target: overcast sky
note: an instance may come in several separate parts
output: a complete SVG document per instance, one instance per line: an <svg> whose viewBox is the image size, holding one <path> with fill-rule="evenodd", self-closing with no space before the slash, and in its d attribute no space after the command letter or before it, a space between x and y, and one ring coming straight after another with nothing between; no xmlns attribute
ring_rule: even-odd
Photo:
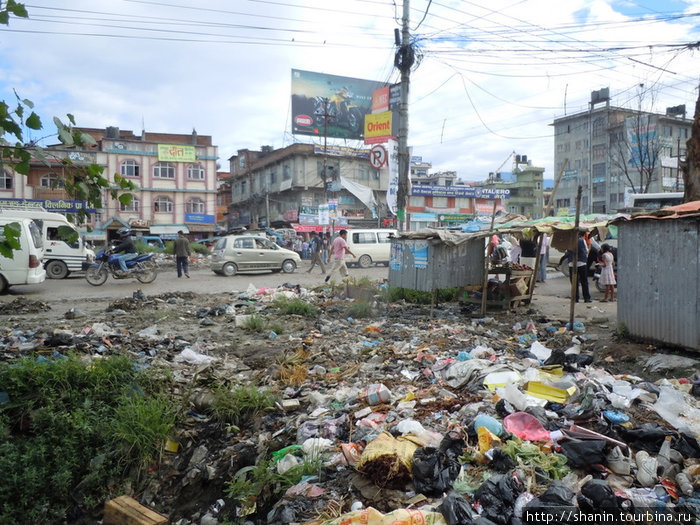
<svg viewBox="0 0 700 525"><path fill-rule="evenodd" d="M144 124L146 131L211 135L218 148L222 170L228 171L228 158L242 148L259 149L262 144L278 148L313 139L291 135L290 106L292 68L393 83L400 79L394 66L394 29L401 26L402 0L162 0L38 0L26 3L30 19L14 19L0 30L0 97L8 102L14 99L13 89L34 102L49 132L55 132L50 117L74 113L78 125L101 128L112 125L139 133ZM483 180L513 153L528 155L534 165L546 167L545 178L553 178L553 119L587 109L591 91L609 86L613 105L663 112L666 107L685 103L692 118L700 71L698 52L687 45L700 41L700 0L411 0L410 29L421 60L411 73L409 105L409 146L436 170L452 170L465 180ZM513 167L509 160L502 171Z"/></svg>

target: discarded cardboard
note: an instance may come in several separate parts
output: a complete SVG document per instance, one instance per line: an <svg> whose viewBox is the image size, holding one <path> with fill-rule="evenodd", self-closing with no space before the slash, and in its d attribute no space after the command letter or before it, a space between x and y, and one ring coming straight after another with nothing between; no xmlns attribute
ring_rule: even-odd
<svg viewBox="0 0 700 525"><path fill-rule="evenodd" d="M124 495L109 501L105 505L103 520L103 525L160 525L168 523L168 518L140 504L130 496Z"/></svg>

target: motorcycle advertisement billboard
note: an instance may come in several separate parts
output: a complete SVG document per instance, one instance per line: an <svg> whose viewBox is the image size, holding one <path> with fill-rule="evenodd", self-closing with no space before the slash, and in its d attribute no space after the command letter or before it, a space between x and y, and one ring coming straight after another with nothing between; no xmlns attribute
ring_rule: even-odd
<svg viewBox="0 0 700 525"><path fill-rule="evenodd" d="M381 82L292 69L292 134L315 136L360 140L364 140L364 115L371 113L373 92L387 85Z"/></svg>

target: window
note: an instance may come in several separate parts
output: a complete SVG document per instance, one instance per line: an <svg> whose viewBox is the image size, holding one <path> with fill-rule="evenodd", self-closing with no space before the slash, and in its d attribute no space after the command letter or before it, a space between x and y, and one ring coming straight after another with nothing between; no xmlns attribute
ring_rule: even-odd
<svg viewBox="0 0 700 525"><path fill-rule="evenodd" d="M153 170L153 174L154 178L158 178L175 179L175 169L173 164L164 162L159 162L154 165Z"/></svg>
<svg viewBox="0 0 700 525"><path fill-rule="evenodd" d="M448 198L446 197L433 197L433 207L440 208L446 208L448 205Z"/></svg>
<svg viewBox="0 0 700 525"><path fill-rule="evenodd" d="M289 165L284 165L283 168L283 180L287 180L291 179L291 169Z"/></svg>
<svg viewBox="0 0 700 525"><path fill-rule="evenodd" d="M368 180L369 178L369 167L367 166L359 166L358 169L358 180Z"/></svg>
<svg viewBox="0 0 700 525"><path fill-rule="evenodd" d="M255 248L254 241L255 240L251 237L252 238L240 238L235 240L234 244L234 248L246 248L251 249Z"/></svg>
<svg viewBox="0 0 700 525"><path fill-rule="evenodd" d="M154 213L171 213L173 210L173 203L168 197L160 196L154 203Z"/></svg>
<svg viewBox="0 0 700 525"><path fill-rule="evenodd" d="M391 232L377 232L378 242L381 243L390 243L393 237L393 236Z"/></svg>
<svg viewBox="0 0 700 525"><path fill-rule="evenodd" d="M12 189L13 185L13 179L12 175L8 172L3 170L0 174L0 189Z"/></svg>
<svg viewBox="0 0 700 525"><path fill-rule="evenodd" d="M445 179L445 181L444 185L447 186L451 186L453 182L453 180L451 179Z"/></svg>
<svg viewBox="0 0 700 525"><path fill-rule="evenodd" d="M352 235L352 240L354 244L376 244L377 242L376 237L374 232L353 232Z"/></svg>
<svg viewBox="0 0 700 525"><path fill-rule="evenodd" d="M58 177L58 175L52 173L42 177L40 183L41 187L54 189L55 188L64 188L64 183L63 179Z"/></svg>
<svg viewBox="0 0 700 525"><path fill-rule="evenodd" d="M240 194L242 195L246 194L247 190L247 181L243 180L240 184Z"/></svg>
<svg viewBox="0 0 700 525"><path fill-rule="evenodd" d="M187 175L188 179L195 180L203 180L205 177L205 172L200 164L193 164L188 166Z"/></svg>
<svg viewBox="0 0 700 525"><path fill-rule="evenodd" d="M139 177L140 173L140 169L139 165L136 161L132 160L126 160L121 163L121 167L120 172L122 176L127 177Z"/></svg>
<svg viewBox="0 0 700 525"><path fill-rule="evenodd" d="M139 212L140 208L140 203L139 199L133 197L131 203L127 205L123 204L120 204L120 211L125 212Z"/></svg>
<svg viewBox="0 0 700 525"><path fill-rule="evenodd" d="M277 180L277 176L276 172L271 172L269 175L269 184L275 184Z"/></svg>
<svg viewBox="0 0 700 525"><path fill-rule="evenodd" d="M204 213L205 207L204 203L201 199L197 198L191 198L186 204L186 213Z"/></svg>

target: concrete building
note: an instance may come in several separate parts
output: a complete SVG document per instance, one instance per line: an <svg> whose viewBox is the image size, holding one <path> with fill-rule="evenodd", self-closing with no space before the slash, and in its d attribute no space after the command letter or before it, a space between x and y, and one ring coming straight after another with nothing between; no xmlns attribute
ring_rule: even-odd
<svg viewBox="0 0 700 525"><path fill-rule="evenodd" d="M682 176L678 168L678 157L685 155L685 144L690 135L692 120L685 118L685 105L667 108L666 115L610 106L609 88L591 92L590 110L554 119L554 145L555 177L560 177L558 186L555 179L554 212L574 213L578 186L582 186L581 213L611 213L625 207L625 195L632 193L650 193L668 191L683 191Z"/></svg>
<svg viewBox="0 0 700 525"><path fill-rule="evenodd" d="M384 168L380 170L373 169L369 162L369 150L329 145L325 154L323 146L298 143L276 150L266 145L258 151L242 149L229 159L231 179L231 202L228 215L228 226L263 227L269 225L294 224L298 232L322 229L323 225L319 223L319 208L323 211L330 199L332 206L337 200L337 208L327 211L338 227L346 224L376 226L387 215L386 194L388 183L388 170Z"/></svg>
<svg viewBox="0 0 700 525"><path fill-rule="evenodd" d="M90 210L87 226L94 230L88 237L94 241L109 241L117 229L129 225L138 233L160 235L166 238L175 238L179 229L187 232L192 240L211 236L215 233L217 147L212 144L211 137L199 135L194 131L190 134L153 133L143 131L141 135L114 127L104 129L75 128L93 137L96 145L78 148L58 145L46 147L49 162L32 161L30 172L26 177L12 173L11 188L7 188L9 179L4 181L5 188L0 193L6 204L40 205L52 211L71 212L84 203L69 202L64 182L70 179L71 168L66 166L66 159L78 167L96 164L104 167L103 175L110 183L110 188L105 188L101 208ZM136 184L132 202L126 205L112 198L109 191L117 188L115 173ZM11 174L6 167L5 177Z"/></svg>
<svg viewBox="0 0 700 525"><path fill-rule="evenodd" d="M527 159L527 156L515 155L514 164L511 176L508 181L501 180L497 173L490 176L488 180L481 184L482 188L509 190L509 198L503 200L505 210L509 213L523 215L532 219L537 219L543 217L544 196L543 187L543 176L545 168L532 166L532 161Z"/></svg>

